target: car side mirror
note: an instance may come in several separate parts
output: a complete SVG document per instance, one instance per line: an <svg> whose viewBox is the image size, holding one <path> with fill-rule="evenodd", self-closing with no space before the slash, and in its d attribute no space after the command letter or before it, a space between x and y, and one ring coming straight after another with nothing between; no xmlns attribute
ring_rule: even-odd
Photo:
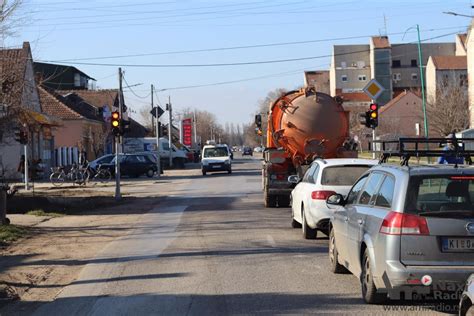
<svg viewBox="0 0 474 316"><path fill-rule="evenodd" d="M345 200L343 195L339 194L333 194L327 198L326 203L329 205L337 205L341 206L344 205Z"/></svg>
<svg viewBox="0 0 474 316"><path fill-rule="evenodd" d="M289 176L287 181L290 183L294 184L298 184L300 181L299 177L296 175L292 175L290 176Z"/></svg>

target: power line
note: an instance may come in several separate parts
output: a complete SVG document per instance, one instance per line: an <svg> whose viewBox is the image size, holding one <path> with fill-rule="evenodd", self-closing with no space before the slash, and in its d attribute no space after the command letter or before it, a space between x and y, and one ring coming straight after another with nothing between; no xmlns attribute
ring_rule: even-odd
<svg viewBox="0 0 474 316"><path fill-rule="evenodd" d="M303 57L283 59L270 60L254 61L242 62L222 63L200 64L126 64L106 63L76 62L74 61L70 64L79 65L101 66L110 67L120 67L155 68L184 68L207 67L215 67L238 66L255 65L268 64L283 63L301 61L325 58L336 56L348 55L358 53L365 52L368 50L366 49L358 51L354 51L345 53ZM422 42L457 34L458 32L449 33L433 37L421 40ZM40 61L43 62L60 62L58 61Z"/></svg>
<svg viewBox="0 0 474 316"><path fill-rule="evenodd" d="M125 80L125 76L122 76L123 79L126 85L126 88L128 88L132 94L139 98L144 99L148 98L151 94L151 92L146 96L141 96L135 93L135 92L132 88L128 83L126 79Z"/></svg>
<svg viewBox="0 0 474 316"><path fill-rule="evenodd" d="M362 35L360 36L353 36L322 39L317 39L301 41L283 42L262 44L234 46L215 48L209 48L189 50L174 51L150 53L108 56L91 57L68 59L64 59L53 61L47 61L50 62L66 62L88 60L95 60L114 59L121 58L140 57L176 54L181 54L205 52L235 50L259 48L270 47L293 45L308 44L313 43L333 41L357 39L370 37L373 35ZM449 27L432 29L422 30L425 32L432 32L441 30L465 28L468 26ZM397 35L402 35L408 33L416 33L416 31L410 31L408 32L396 32L388 34L388 36Z"/></svg>

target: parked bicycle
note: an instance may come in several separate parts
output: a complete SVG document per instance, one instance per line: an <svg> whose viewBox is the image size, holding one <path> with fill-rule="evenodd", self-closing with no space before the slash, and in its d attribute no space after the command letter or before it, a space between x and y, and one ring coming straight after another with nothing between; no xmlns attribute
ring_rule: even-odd
<svg viewBox="0 0 474 316"><path fill-rule="evenodd" d="M52 172L50 176L50 181L53 185L58 187L62 185L66 182L72 182L73 184L84 185L88 182L90 177L90 173L88 165L84 167L80 167L74 163L70 170L66 172L64 167L51 168Z"/></svg>
<svg viewBox="0 0 474 316"><path fill-rule="evenodd" d="M103 167L100 163L99 165L96 172L93 177L93 180L99 181L103 183L110 181L112 177L112 175L109 169L105 167Z"/></svg>

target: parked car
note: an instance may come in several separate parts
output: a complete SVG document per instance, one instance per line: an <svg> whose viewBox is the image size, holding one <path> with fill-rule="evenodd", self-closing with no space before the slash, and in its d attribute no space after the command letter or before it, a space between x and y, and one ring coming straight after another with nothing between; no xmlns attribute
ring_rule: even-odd
<svg viewBox="0 0 474 316"><path fill-rule="evenodd" d="M318 230L328 235L329 220L332 212L328 207L325 200L331 195L338 193L346 196L355 181L367 170L378 163L376 160L360 159L317 159L311 165L301 180L296 176L290 176L288 180L297 185L291 192L292 228L302 227L303 235L304 239L314 239L317 235Z"/></svg>
<svg viewBox="0 0 474 316"><path fill-rule="evenodd" d="M474 299L474 274L468 278L468 279L465 285L463 293L462 292L461 297L459 305L459 315L462 316L469 316L474 315L474 309L473 305Z"/></svg>
<svg viewBox="0 0 474 316"><path fill-rule="evenodd" d="M89 161L89 166L91 170L91 171L95 173L99 165L103 164L107 164L111 162L114 159L115 155L116 154L107 154L105 155L100 157L90 162Z"/></svg>
<svg viewBox="0 0 474 316"><path fill-rule="evenodd" d="M391 297L411 287L428 285L425 281L428 275L430 288L442 289L454 285L462 286L474 269L474 168L466 166L455 167L447 165L419 166L403 167L382 164L373 168L364 174L354 185L346 198L340 194L331 195L327 201L329 205L339 205L333 212L330 224L329 254L331 270L337 274L347 269L361 281L361 290L363 298L367 303L375 303L384 301L389 290Z"/></svg>
<svg viewBox="0 0 474 316"><path fill-rule="evenodd" d="M249 147L245 147L243 150L242 156L248 155L253 156L253 152L252 148Z"/></svg>
<svg viewBox="0 0 474 316"><path fill-rule="evenodd" d="M120 167L120 171L121 175L133 177L140 177L141 175L145 175L148 177L153 177L154 173L157 172L157 168L156 161L152 161L149 154L120 154L119 157ZM113 175L115 174L115 157L111 162L107 164L103 164L102 166L108 168Z"/></svg>
<svg viewBox="0 0 474 316"><path fill-rule="evenodd" d="M194 151L186 146L182 146L181 150L185 152L187 159L186 157L186 162L194 162L194 158L195 156Z"/></svg>
<svg viewBox="0 0 474 316"><path fill-rule="evenodd" d="M203 149L202 159L201 160L202 174L205 175L209 172L220 171L226 171L230 174L232 171L231 160L229 151L227 145L206 145Z"/></svg>

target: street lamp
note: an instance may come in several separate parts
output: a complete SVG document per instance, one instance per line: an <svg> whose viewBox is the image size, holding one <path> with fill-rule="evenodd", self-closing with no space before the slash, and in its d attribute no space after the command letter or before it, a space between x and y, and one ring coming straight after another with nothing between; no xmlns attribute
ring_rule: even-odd
<svg viewBox="0 0 474 316"><path fill-rule="evenodd" d="M424 78L423 72L422 57L421 44L419 26L418 24L415 26L413 26L409 28L405 31L405 35L408 30L413 29L416 27L417 32L417 36L418 42L417 40L418 52L419 65L420 77L421 88L422 98L422 105L424 121L424 133L426 138L428 138L428 125L426 109L426 99L425 95Z"/></svg>

